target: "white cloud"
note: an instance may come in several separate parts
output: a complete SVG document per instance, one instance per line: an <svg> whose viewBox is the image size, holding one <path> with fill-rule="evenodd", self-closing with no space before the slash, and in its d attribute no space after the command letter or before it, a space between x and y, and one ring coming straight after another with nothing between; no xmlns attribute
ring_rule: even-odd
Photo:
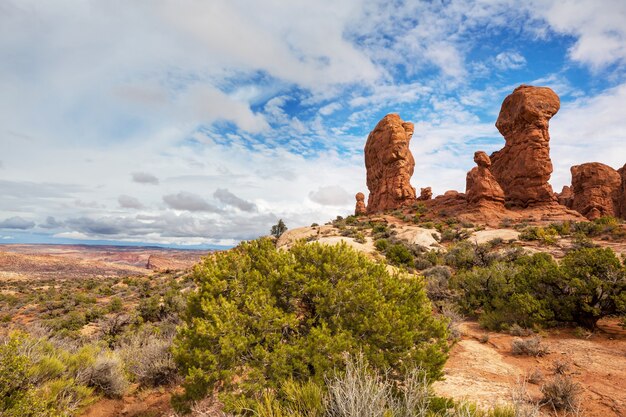
<svg viewBox="0 0 626 417"><path fill-rule="evenodd" d="M619 0L536 0L528 3L528 8L535 14L546 20L552 29L559 33L576 36L576 41L569 51L569 55L574 60L589 65L596 70L617 62L626 65L626 11L626 2Z"/></svg>
<svg viewBox="0 0 626 417"><path fill-rule="evenodd" d="M309 198L318 204L330 206L344 206L350 203L355 198L343 188L338 185L332 185L330 186L324 186L320 187L316 190L309 193Z"/></svg>
<svg viewBox="0 0 626 417"><path fill-rule="evenodd" d="M506 52L502 52L497 55L494 60L496 67L502 70L518 69L524 67L526 64L526 60L523 55L518 52L514 51L508 51Z"/></svg>

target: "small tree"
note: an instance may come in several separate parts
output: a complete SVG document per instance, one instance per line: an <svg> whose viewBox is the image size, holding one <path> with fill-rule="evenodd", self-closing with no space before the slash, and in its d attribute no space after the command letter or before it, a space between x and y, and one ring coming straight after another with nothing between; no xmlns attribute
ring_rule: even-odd
<svg viewBox="0 0 626 417"><path fill-rule="evenodd" d="M573 318L577 323L589 329L594 329L598 320L609 315L623 313L626 309L626 274L620 261L611 248L583 248L567 253L562 262L562 268L565 281L564 285L568 293L566 308L570 310Z"/></svg>
<svg viewBox="0 0 626 417"><path fill-rule="evenodd" d="M272 236L278 238L288 229L282 219L279 219L278 223L275 225L273 225L270 232Z"/></svg>
<svg viewBox="0 0 626 417"><path fill-rule="evenodd" d="M344 244L336 246L299 242L289 251L278 251L268 238L244 243L235 249L208 258L194 270L198 290L190 294L185 321L174 343L174 354L185 378L185 394L182 400L197 400L219 387L226 405L232 404L236 396L241 401L256 401L265 389L277 389L287 380L323 383L329 371L345 366L344 353L361 353L374 369L383 372L388 370L400 377L409 370L419 366L432 378L438 378L447 356L447 334L445 320L433 316L432 307L426 295L422 278L406 274L390 274L384 264L376 263Z"/></svg>

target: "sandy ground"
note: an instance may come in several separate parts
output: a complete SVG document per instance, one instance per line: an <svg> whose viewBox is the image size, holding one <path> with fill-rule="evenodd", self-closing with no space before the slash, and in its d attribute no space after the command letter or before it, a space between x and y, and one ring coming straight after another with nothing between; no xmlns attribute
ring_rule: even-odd
<svg viewBox="0 0 626 417"><path fill-rule="evenodd" d="M579 383L582 389L581 397L582 415L588 417L611 417L626 416L626 330L620 328L616 320L606 320L600 323L600 330L588 338L577 338L572 329L551 332L542 339L548 347L550 352L541 358L511 355L511 341L515 338L507 334L486 332L480 329L476 323L465 323L461 325L463 335L462 340L453 347L450 358L445 367L446 380L435 383L435 389L438 394L458 399L469 399L487 407L511 400L512 393L520 381L537 369L544 375L544 381L553 378L555 361L567 362L569 370L565 373ZM535 401L541 400L540 385L527 383L528 392ZM486 343L479 342L486 333L490 337Z"/></svg>

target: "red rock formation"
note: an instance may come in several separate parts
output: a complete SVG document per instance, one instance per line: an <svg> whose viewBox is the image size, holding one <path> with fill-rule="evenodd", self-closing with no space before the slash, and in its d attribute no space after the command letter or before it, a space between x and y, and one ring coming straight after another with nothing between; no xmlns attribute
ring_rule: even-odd
<svg viewBox="0 0 626 417"><path fill-rule="evenodd" d="M432 188L430 187L420 188L420 195L417 199L421 201L427 201L431 199L432 199Z"/></svg>
<svg viewBox="0 0 626 417"><path fill-rule="evenodd" d="M561 193L555 193L558 203L569 208L571 208L573 203L572 198L573 200L573 193L570 186L563 186Z"/></svg>
<svg viewBox="0 0 626 417"><path fill-rule="evenodd" d="M489 169L491 162L489 157L485 152L477 151L474 155L474 161L478 165L468 172L466 179L466 196L468 203L475 205L485 201L491 201L504 204L505 198L504 192Z"/></svg>
<svg viewBox="0 0 626 417"><path fill-rule="evenodd" d="M587 163L571 167L572 181L572 208L591 220L604 216L619 216L620 212L620 206L622 182L622 178L619 172L604 164L595 162L593 163Z"/></svg>
<svg viewBox="0 0 626 417"><path fill-rule="evenodd" d="M619 215L622 219L626 219L626 164L622 167L618 171L621 177L621 182L619 202Z"/></svg>
<svg viewBox="0 0 626 417"><path fill-rule="evenodd" d="M356 216L365 215L367 212L366 207L364 201L365 197L363 193L359 192L355 195L356 201L355 214Z"/></svg>
<svg viewBox="0 0 626 417"><path fill-rule="evenodd" d="M536 203L555 202L555 197L553 191L548 181L553 170L549 152L549 120L559 110L560 104L559 98L550 88L521 85L511 94L504 99L496 125L506 142L504 148L491 155L491 172L504 191L506 200L510 205L525 207Z"/></svg>
<svg viewBox="0 0 626 417"><path fill-rule="evenodd" d="M414 171L415 162L409 148L409 143L413 133L413 123L403 121L398 114L387 114L369 135L365 147L365 161L367 172L367 185L370 192L367 207L367 213L375 213L412 204L416 199L416 192L409 182Z"/></svg>

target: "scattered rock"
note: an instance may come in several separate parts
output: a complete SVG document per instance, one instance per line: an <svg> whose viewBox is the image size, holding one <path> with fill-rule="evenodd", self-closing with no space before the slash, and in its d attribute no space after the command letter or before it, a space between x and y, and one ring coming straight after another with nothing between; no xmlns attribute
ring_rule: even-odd
<svg viewBox="0 0 626 417"><path fill-rule="evenodd" d="M415 161L409 149L409 143L413 133L413 124L402 120L398 114L389 114L380 121L369 135L365 147L365 163L367 171L367 185L370 192L367 207L367 213L373 213L380 212L412 204L416 199L416 192L409 182L414 171Z"/></svg>
<svg viewBox="0 0 626 417"><path fill-rule="evenodd" d="M423 201L427 201L432 199L432 188L430 187L420 188L420 195L418 198L418 200Z"/></svg>
<svg viewBox="0 0 626 417"><path fill-rule="evenodd" d="M365 215L367 212L366 207L364 201L365 197L363 193L359 192L355 195L356 201L355 214L356 216Z"/></svg>
<svg viewBox="0 0 626 417"><path fill-rule="evenodd" d="M488 155L482 151L477 151L474 155L474 160L478 166L468 172L466 179L466 197L468 202L473 205L478 204L486 200L498 202L503 204L505 200L504 192L489 169L491 165L491 161Z"/></svg>
<svg viewBox="0 0 626 417"><path fill-rule="evenodd" d="M553 167L549 153L549 120L559 110L560 104L559 98L550 88L521 85L514 90L503 102L496 126L506 141L504 148L491 155L491 171L505 193L506 202L510 205L525 207L532 204L556 201L552 188L548 182L553 171Z"/></svg>
<svg viewBox="0 0 626 417"><path fill-rule="evenodd" d="M617 216L620 214L621 190L623 183L623 179L619 172L608 166L602 163L592 162L571 167L573 196L572 199L572 208L591 220L604 216Z"/></svg>

